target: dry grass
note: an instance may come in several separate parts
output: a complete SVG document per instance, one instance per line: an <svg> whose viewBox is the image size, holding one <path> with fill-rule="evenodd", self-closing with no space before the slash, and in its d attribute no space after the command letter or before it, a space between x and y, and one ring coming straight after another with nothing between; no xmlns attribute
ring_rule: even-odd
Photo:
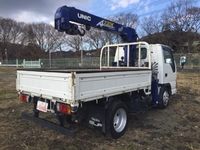
<svg viewBox="0 0 200 150"><path fill-rule="evenodd" d="M179 89L178 93L184 93L184 92L188 93L192 95L200 95L200 73L196 73L184 72L179 72L178 75L178 81L177 79L178 83L177 81L179 87L178 87Z"/></svg>
<svg viewBox="0 0 200 150"><path fill-rule="evenodd" d="M77 136L73 139L54 132L21 118L21 113L26 110L32 110L32 105L19 102L15 88L16 68L0 68L0 146L0 150L9 150L13 149L18 150L47 150L51 149L58 150L78 150L82 149L105 150L107 149L112 150L122 150L120 149L129 150L148 149L155 150L182 149L187 150L200 149L200 81L200 73L179 72L177 78L178 94L174 97L172 99L169 107L163 110L156 109L152 109L136 116L131 116L128 129L124 136L117 140L115 140L105 136L98 132L81 125L77 127Z"/></svg>

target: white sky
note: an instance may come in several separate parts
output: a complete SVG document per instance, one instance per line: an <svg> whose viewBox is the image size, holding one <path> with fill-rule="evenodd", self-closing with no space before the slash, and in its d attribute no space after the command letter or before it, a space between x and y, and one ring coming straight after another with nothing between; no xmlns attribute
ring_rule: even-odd
<svg viewBox="0 0 200 150"><path fill-rule="evenodd" d="M65 5L79 7L86 9L86 5L87 6L91 5L91 0L45 0L0 0L0 16L4 18L11 18L17 21L28 22L52 22L54 18L54 14L58 7Z"/></svg>
<svg viewBox="0 0 200 150"><path fill-rule="evenodd" d="M166 6L170 4L170 0L108 0L54 0L0 0L0 17L7 18L11 18L17 21L26 22L26 23L35 22L39 22L52 23L53 25L54 18L54 14L57 9L58 8L64 5L76 7L76 8L93 14L102 17L107 17L111 15L113 15L119 12L129 11L130 12L135 13L139 15L143 14L147 14L155 10L161 10L165 8Z"/></svg>

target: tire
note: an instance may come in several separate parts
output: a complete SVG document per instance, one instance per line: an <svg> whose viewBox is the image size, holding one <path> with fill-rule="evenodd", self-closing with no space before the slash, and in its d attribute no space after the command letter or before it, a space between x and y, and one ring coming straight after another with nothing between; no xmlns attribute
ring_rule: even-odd
<svg viewBox="0 0 200 150"><path fill-rule="evenodd" d="M159 104L159 108L164 109L169 105L170 96L169 91L167 87L161 87L158 100Z"/></svg>
<svg viewBox="0 0 200 150"><path fill-rule="evenodd" d="M116 139L122 136L125 132L127 128L128 120L128 109L126 105L122 102L120 101L119 101L112 103L112 104L107 112L106 119L106 131L107 135L111 136L112 138Z"/></svg>

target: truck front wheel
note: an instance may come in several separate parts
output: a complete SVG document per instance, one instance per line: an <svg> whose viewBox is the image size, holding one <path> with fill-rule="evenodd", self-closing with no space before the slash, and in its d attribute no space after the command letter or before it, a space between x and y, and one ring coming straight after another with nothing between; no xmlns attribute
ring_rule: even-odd
<svg viewBox="0 0 200 150"><path fill-rule="evenodd" d="M128 109L126 105L123 102L119 101L118 101L113 103L107 112L106 122L107 134L108 134L112 137L116 139L122 136L125 132L127 127L128 121Z"/></svg>
<svg viewBox="0 0 200 150"><path fill-rule="evenodd" d="M167 87L161 87L159 95L159 107L162 109L166 108L168 106L169 102L170 95Z"/></svg>

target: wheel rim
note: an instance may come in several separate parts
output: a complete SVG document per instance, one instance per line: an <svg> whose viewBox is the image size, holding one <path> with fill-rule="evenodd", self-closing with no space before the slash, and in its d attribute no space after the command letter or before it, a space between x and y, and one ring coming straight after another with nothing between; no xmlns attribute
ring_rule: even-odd
<svg viewBox="0 0 200 150"><path fill-rule="evenodd" d="M163 105L166 106L167 106L167 105L169 101L169 94L166 90L163 94Z"/></svg>
<svg viewBox="0 0 200 150"><path fill-rule="evenodd" d="M119 109L117 109L119 110L115 113L113 123L114 128L116 132L120 132L125 128L127 121L127 115L125 110L121 108Z"/></svg>

